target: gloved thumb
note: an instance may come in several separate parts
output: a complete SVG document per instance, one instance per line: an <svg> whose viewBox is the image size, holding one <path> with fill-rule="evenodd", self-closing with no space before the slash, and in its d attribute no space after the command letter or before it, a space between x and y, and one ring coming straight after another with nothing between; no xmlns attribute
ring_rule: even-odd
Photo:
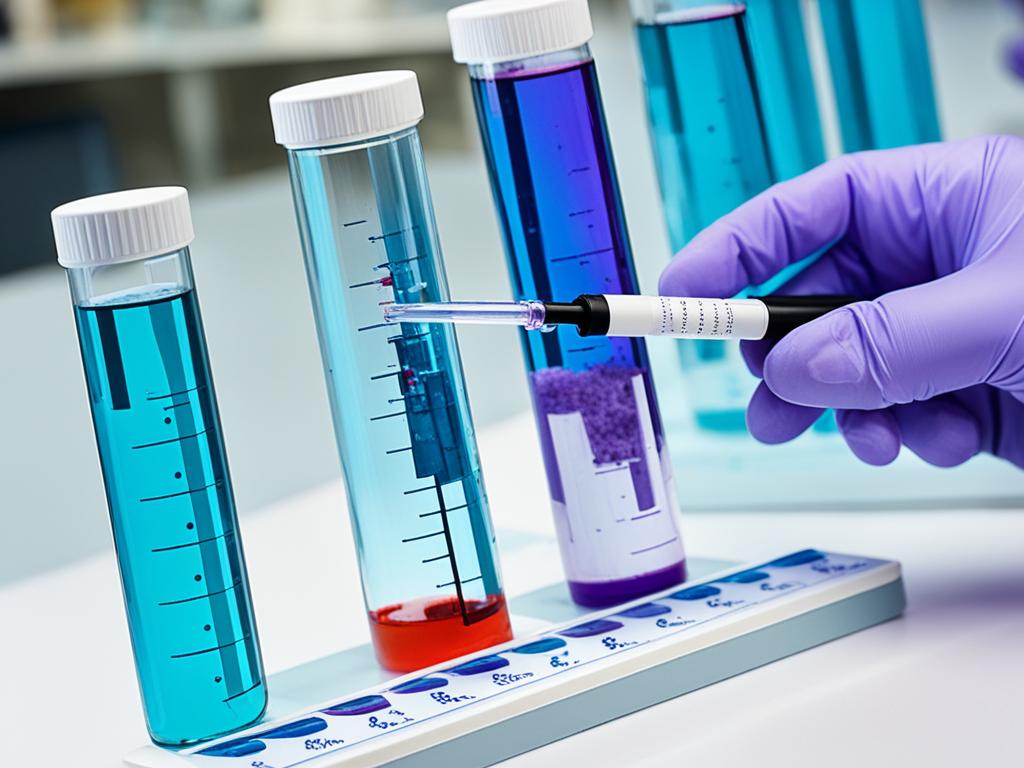
<svg viewBox="0 0 1024 768"><path fill-rule="evenodd" d="M928 399L933 396L985 382L999 385L1000 370L1013 346L1024 347L1019 334L1024 314L1024 302L1014 287L980 263L940 279L887 294L873 301L860 302L833 312L786 335L768 355L764 364L764 379L769 389L782 399L798 405L868 410ZM1023 347L1015 355L1024 358Z"/></svg>

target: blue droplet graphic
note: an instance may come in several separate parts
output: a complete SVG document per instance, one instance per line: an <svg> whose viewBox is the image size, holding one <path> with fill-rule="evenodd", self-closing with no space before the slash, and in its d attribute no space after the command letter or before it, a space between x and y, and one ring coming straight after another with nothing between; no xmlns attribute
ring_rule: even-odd
<svg viewBox="0 0 1024 768"><path fill-rule="evenodd" d="M792 567L802 565L825 558L825 554L819 551L812 549L806 549L772 561L767 563L765 567Z"/></svg>
<svg viewBox="0 0 1024 768"><path fill-rule="evenodd" d="M324 714L335 716L350 716L366 714L390 707L391 706L388 700L382 696L378 695L370 695L337 704L325 709L321 710Z"/></svg>
<svg viewBox="0 0 1024 768"><path fill-rule="evenodd" d="M422 677L404 682L390 689L390 692L400 694L408 694L422 692L436 689L449 685L446 679L438 677Z"/></svg>
<svg viewBox="0 0 1024 768"><path fill-rule="evenodd" d="M482 657L468 661L455 667L445 670L449 673L464 676L479 674L484 673L507 666L509 663L507 659L497 655L491 655Z"/></svg>
<svg viewBox="0 0 1024 768"><path fill-rule="evenodd" d="M709 584L704 584L688 588L669 595L672 599L693 601L705 599L720 594L722 590Z"/></svg>
<svg viewBox="0 0 1024 768"><path fill-rule="evenodd" d="M319 717L309 717L304 719L283 725L255 734L252 738L262 738L271 739L292 738L306 736L327 729L327 722Z"/></svg>
<svg viewBox="0 0 1024 768"><path fill-rule="evenodd" d="M583 638L616 630L622 628L623 623L606 619L596 619L591 621L583 623L559 632L560 635L572 638Z"/></svg>
<svg viewBox="0 0 1024 768"><path fill-rule="evenodd" d="M522 654L536 654L547 653L556 650L565 646L566 642L559 638L550 637L552 638L543 638L509 650L512 652Z"/></svg>
<svg viewBox="0 0 1024 768"><path fill-rule="evenodd" d="M266 749L266 745L262 742L248 737L244 737L211 746L201 750L196 753L206 756L219 757L241 757L257 753Z"/></svg>
<svg viewBox="0 0 1024 768"><path fill-rule="evenodd" d="M656 603L645 603L625 610L615 615L626 618L641 619L656 616L671 612L672 609L668 606Z"/></svg>
<svg viewBox="0 0 1024 768"><path fill-rule="evenodd" d="M770 577L768 573L757 570L749 570L737 573L718 580L723 583L738 583L742 584L751 583L766 579Z"/></svg>

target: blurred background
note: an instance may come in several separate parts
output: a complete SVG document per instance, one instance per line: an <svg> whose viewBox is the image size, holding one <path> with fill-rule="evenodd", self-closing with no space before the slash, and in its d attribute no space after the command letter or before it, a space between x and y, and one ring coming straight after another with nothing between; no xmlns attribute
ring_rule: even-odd
<svg viewBox="0 0 1024 768"><path fill-rule="evenodd" d="M340 475L282 151L273 140L266 98L276 89L308 80L374 69L409 68L418 72L427 113L421 127L453 297L505 299L511 294L464 70L451 61L443 10L455 3L432 0L0 0L0 488L0 583L56 567L109 546L109 528L65 278L55 261L48 211L69 199L127 187L180 183L190 189L197 237L193 255L238 505L242 514ZM1024 476L984 456L955 471L930 470L909 455L885 472L855 464L834 435L810 435L783 449L767 449L744 438L712 438L697 434L674 404L684 401L670 347L653 344L660 398L666 411L684 508L792 508L1017 506L1024 497ZM991 132L1024 133L1024 86L1007 67L1005 48L1024 33L1024 21L1013 4L998 0L923 0L943 134L950 139ZM641 283L650 292L669 253L659 206L631 20L627 0L590 0L597 34L593 42ZM511 330L467 330L460 337L478 429L527 418L529 404L517 338ZM829 155L838 153L838 138L819 29L809 0L804 10Z"/></svg>

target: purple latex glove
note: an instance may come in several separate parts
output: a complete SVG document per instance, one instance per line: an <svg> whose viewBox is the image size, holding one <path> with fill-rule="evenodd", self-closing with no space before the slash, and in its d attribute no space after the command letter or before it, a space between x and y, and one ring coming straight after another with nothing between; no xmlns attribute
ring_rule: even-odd
<svg viewBox="0 0 1024 768"><path fill-rule="evenodd" d="M951 467L984 450L1024 466L1024 138L999 136L847 155L769 189L701 232L669 264L659 281L662 294L727 297L748 285L764 282L787 265L828 247L820 259L785 285L782 294L849 294L874 298L833 312L793 331L779 342L744 342L743 353L750 369L763 379L751 400L746 418L752 435L766 443L785 442L805 431L827 406L837 409L837 424L853 453L867 463L881 465L894 461L902 444L932 464Z"/></svg>

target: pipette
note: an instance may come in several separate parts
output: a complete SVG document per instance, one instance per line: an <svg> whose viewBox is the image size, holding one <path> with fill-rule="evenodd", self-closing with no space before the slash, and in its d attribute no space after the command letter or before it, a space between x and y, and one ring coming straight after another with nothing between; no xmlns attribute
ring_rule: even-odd
<svg viewBox="0 0 1024 768"><path fill-rule="evenodd" d="M729 299L608 294L600 295L587 294L567 303L527 300L516 302L463 302L388 304L383 307L385 322L484 324L519 325L530 331L557 325L575 325L581 336L615 336L626 337L659 336L694 339L777 339L799 326L859 299L851 296L766 296L742 299Z"/></svg>

